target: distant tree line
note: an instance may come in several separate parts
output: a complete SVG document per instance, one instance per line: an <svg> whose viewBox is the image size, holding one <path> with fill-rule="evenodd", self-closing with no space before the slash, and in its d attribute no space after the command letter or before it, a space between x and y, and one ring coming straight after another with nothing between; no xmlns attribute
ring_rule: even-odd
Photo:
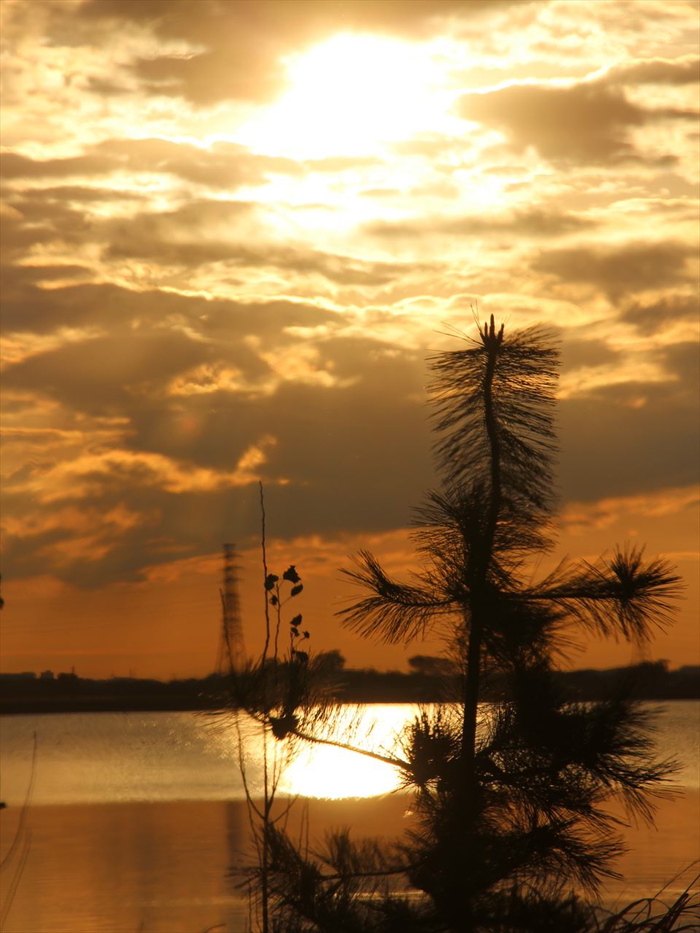
<svg viewBox="0 0 700 933"><path fill-rule="evenodd" d="M175 679L165 682L154 679L122 677L91 679L65 672L52 679L38 677L34 672L0 673L0 713L89 711L114 710L181 710L214 709L221 705L226 686L224 677L214 674L205 678ZM333 650L317 655L335 677L337 699L342 702L359 703L404 702L408 703L439 702L444 695L446 679L456 676L447 669L445 659L421 654L408 658L409 672L346 668L341 651ZM640 662L636 665L603 670L589 669L556 672L557 686L568 693L573 700L598 700L621 688L630 691L640 700L700 699L700 666L686 666L671 671L666 660ZM499 700L505 685L493 674L483 700Z"/></svg>

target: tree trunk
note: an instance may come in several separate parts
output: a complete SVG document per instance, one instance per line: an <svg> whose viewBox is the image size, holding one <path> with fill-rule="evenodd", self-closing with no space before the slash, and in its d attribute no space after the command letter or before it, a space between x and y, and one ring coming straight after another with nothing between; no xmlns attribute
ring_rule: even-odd
<svg viewBox="0 0 700 933"><path fill-rule="evenodd" d="M490 482L488 510L484 536L476 553L470 554L468 573L470 597L469 604L465 612L465 623L469 629L465 676L464 707L461 754L468 785L474 781L476 733L480 680L481 648L487 608L487 578L492 558L495 533L501 505L501 453L492 395L492 387L500 340L493 337L493 322L492 331L484 341L489 353L483 383L483 394L485 421L490 457Z"/></svg>
<svg viewBox="0 0 700 933"><path fill-rule="evenodd" d="M490 332L485 329L482 338L488 354L483 383L484 418L489 447L490 463L487 513L483 538L470 554L468 571L470 599L465 611L465 624L469 629L465 673L461 750L464 800L461 808L467 851L470 861L477 856L470 843L476 836L476 825L480 811L480 796L476 762L476 742L481 680L481 658L484 629L488 622L487 580L493 553L494 538L501 505L501 452L492 394L493 381L502 334L496 335L492 316ZM472 903L466 900L464 905L465 933L470 933L474 927Z"/></svg>

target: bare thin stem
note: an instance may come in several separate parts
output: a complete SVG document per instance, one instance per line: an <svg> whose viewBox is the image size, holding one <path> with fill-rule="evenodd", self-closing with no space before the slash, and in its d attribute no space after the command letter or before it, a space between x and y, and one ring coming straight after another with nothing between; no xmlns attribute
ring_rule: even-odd
<svg viewBox="0 0 700 933"><path fill-rule="evenodd" d="M266 514L265 509L263 484L259 481L261 516L261 543L263 570L264 577L265 609L265 618L266 634L265 643L262 655L262 667L265 667L269 647L271 630L270 621L268 592L265 584L268 577L268 570L266 554Z"/></svg>

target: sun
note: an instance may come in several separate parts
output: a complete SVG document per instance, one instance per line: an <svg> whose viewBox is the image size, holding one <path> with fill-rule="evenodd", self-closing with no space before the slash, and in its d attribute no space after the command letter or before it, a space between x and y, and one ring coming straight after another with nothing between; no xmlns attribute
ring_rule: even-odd
<svg viewBox="0 0 700 933"><path fill-rule="evenodd" d="M344 155L354 156L375 152L382 144L410 137L416 133L436 129L441 119L446 117L450 102L441 68L427 46L367 35L341 34L286 62L291 88L281 99L243 126L236 135L237 140L258 151L295 158L320 158Z"/></svg>

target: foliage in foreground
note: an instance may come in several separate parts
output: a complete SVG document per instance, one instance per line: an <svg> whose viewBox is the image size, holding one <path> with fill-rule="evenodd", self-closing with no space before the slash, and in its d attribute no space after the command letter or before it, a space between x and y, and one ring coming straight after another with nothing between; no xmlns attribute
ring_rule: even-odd
<svg viewBox="0 0 700 933"><path fill-rule="evenodd" d="M688 887L670 904L665 903L660 894L652 898L644 898L630 903L620 911L610 915L595 927L596 933L696 933L700 926L700 899ZM697 888L698 876L693 880L693 886Z"/></svg>
<svg viewBox="0 0 700 933"><path fill-rule="evenodd" d="M345 622L362 637L407 644L429 632L441 634L454 675L444 681L460 687L448 704L422 712L405 732L401 752L376 756L395 765L414 797L415 827L391 847L352 839L347 831L333 834L321 853L299 845L263 811L259 831L264 856L254 872L263 905L261 930L336 933L515 933L519 931L666 931L686 915L693 905L683 897L658 921L630 910L601 922L593 906L603 883L614 876L613 861L620 853L619 822L606 807L612 797L622 801L629 815L651 822L655 798L666 793L674 763L654 761L647 714L620 692L597 704L573 703L554 682L556 662L584 632L642 643L667 622L680 580L664 560L646 560L639 548L619 549L596 563L563 563L539 581L532 570L552 545L554 427L553 421L558 355L549 335L539 327L507 335L491 321L476 340L433 358L436 453L444 481L417 512L414 533L420 565L408 582L392 579L372 554L362 551L349 575L365 594L344 613ZM328 706L310 655L297 649L294 623L290 651L284 663L265 657L238 682L237 702L280 742L329 741L323 727ZM503 685L500 700L484 716L478 707L491 677Z"/></svg>

